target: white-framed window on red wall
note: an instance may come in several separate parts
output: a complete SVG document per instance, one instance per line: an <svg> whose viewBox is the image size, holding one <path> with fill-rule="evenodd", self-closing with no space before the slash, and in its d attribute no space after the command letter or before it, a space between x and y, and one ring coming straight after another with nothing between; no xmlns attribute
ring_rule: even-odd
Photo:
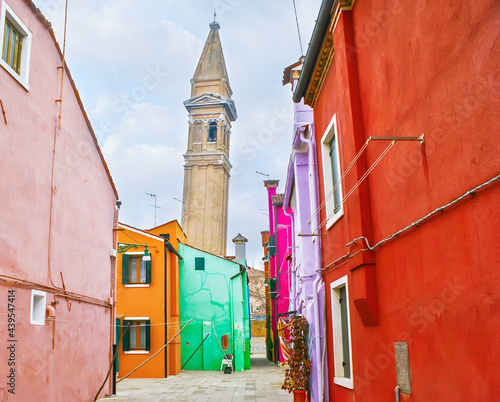
<svg viewBox="0 0 500 402"><path fill-rule="evenodd" d="M343 216L342 191L342 184L340 181L341 176L338 125L337 127L336 115L334 115L321 140L321 144L323 172L324 191L326 214L326 228L329 228Z"/></svg>
<svg viewBox="0 0 500 402"><path fill-rule="evenodd" d="M333 334L334 358L334 383L353 390L352 348L350 319L349 296L348 281L347 276L345 276L331 283L330 287L331 291L331 303Z"/></svg>

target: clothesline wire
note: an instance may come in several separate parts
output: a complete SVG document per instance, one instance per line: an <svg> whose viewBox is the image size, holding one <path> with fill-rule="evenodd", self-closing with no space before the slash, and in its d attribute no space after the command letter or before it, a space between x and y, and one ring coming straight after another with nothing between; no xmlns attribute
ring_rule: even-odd
<svg viewBox="0 0 500 402"><path fill-rule="evenodd" d="M374 162L357 182L349 191L344 197L341 201L341 205L348 199L374 169L390 150L394 145L396 141L392 141L389 145ZM316 230L320 232L323 225L325 225L328 221L335 213L335 208L331 213L327 215L325 219L321 222Z"/></svg>
<svg viewBox="0 0 500 402"><path fill-rule="evenodd" d="M309 222L302 227L299 233L301 233L307 226L311 225L312 221L319 213L321 209L327 201L334 193L340 185L354 165L360 157L368 145L372 138L368 138L364 145L361 148L358 153L355 157L351 162L342 175L339 180L334 186L333 188L317 208L313 213Z"/></svg>
<svg viewBox="0 0 500 402"><path fill-rule="evenodd" d="M88 325L92 325L105 326L113 327L116 325L105 324L75 320L71 320L59 319L58 318L54 319L50 318L52 319L47 319L47 321L64 322L72 323L76 323ZM174 326L183 325L183 324L188 321L182 321L178 322L156 323L150 324L150 326L154 326L163 325L174 327ZM15 313L15 318L21 317L22 318L32 318L29 316L23 315ZM0 312L0 315L4 315L7 316L10 314L6 313ZM115 326L121 327L125 327L125 325L117 325ZM135 325L131 325L132 327Z"/></svg>

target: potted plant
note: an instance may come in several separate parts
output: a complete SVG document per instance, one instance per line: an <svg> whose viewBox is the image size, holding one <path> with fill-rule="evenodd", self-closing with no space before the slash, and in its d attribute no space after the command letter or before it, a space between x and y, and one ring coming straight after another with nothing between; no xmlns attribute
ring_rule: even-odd
<svg viewBox="0 0 500 402"><path fill-rule="evenodd" d="M282 388L294 393L294 401L306 401L309 378L312 363L308 356L307 336L308 328L308 321L303 317L294 317L292 323L290 334L291 352L290 357L288 362L289 366L285 373L285 378Z"/></svg>

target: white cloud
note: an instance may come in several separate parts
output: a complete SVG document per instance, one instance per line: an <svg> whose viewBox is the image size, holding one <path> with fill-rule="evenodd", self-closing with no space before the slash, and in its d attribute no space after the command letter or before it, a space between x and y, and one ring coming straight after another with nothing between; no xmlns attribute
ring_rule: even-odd
<svg viewBox="0 0 500 402"><path fill-rule="evenodd" d="M124 0L109 2L88 0L69 3L67 38L67 60L99 140L122 201L121 220L137 227L151 227L154 223L153 201L145 192L158 194L157 222L180 219L181 204L172 198L182 198L184 153L187 142L187 113L182 102L190 97L190 82L209 31L208 25L216 7L221 25L220 34L239 118L233 125L230 158L234 166L230 183L228 255L234 252L231 240L239 231L248 239L248 260L260 265L262 253L260 232L268 228L268 219L259 208L266 207L266 191L261 180L265 178L254 172L258 170L284 182L290 149L292 121L292 105L290 88L281 86L283 68L298 60L300 53L292 2L255 0L150 0L143 2ZM322 0L298 0L297 4L303 42L305 51ZM64 0L34 0L53 24L58 40L62 39L64 15Z"/></svg>

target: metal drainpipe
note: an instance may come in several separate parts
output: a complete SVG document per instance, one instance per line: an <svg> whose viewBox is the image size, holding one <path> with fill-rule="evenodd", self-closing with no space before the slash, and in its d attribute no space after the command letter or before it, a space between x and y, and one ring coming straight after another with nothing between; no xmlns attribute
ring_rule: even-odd
<svg viewBox="0 0 500 402"><path fill-rule="evenodd" d="M292 291L292 297L290 300L292 301L292 305L289 305L289 310L291 311L296 310L296 298L295 279L296 271L295 274L292 272L292 267L295 263L296 259L295 258L295 237L294 230L295 226L294 217L293 213L289 214L287 211L287 208L283 208L284 214L291 219L291 229L292 249L292 262L289 267L290 275L289 273L290 283L290 287Z"/></svg>
<svg viewBox="0 0 500 402"><path fill-rule="evenodd" d="M237 277L243 273L243 271L241 271L229 278L230 288L230 320L231 328L233 357L236 355L235 335L234 332L234 313L235 312L231 311L233 304L234 299L233 288L233 283L232 281ZM242 277L242 281L243 283L243 279Z"/></svg>
<svg viewBox="0 0 500 402"><path fill-rule="evenodd" d="M400 387L398 384L395 388L396 398L396 402L400 402Z"/></svg>
<svg viewBox="0 0 500 402"><path fill-rule="evenodd" d="M167 289L168 283L167 277L168 271L167 259L168 255L167 251L168 247L168 244L166 240L164 240L164 320L165 324L164 331L164 335L165 343L169 342L168 341L168 329L167 325L168 321L168 293ZM167 378L168 374L168 351L167 353L168 348L165 349L164 371L165 369L164 377Z"/></svg>
<svg viewBox="0 0 500 402"><path fill-rule="evenodd" d="M112 277L113 279L110 285L111 289L112 305L111 314L111 327L112 359L115 354L115 352L118 347L116 343L116 298L117 288L116 284L117 272L117 257L113 257L112 267L113 273ZM113 247L116 251L118 248L118 233L119 213L122 202L116 199L115 206L114 216L113 233ZM111 391L113 395L116 395L116 363L113 363L113 376L111 386ZM117 355L116 359L119 357Z"/></svg>
<svg viewBox="0 0 500 402"><path fill-rule="evenodd" d="M316 357L321 360L320 329L319 299L318 297L318 287L323 284L322 277L320 269L321 265L321 259L320 238L319 236L314 239L316 261L317 263L316 278L313 283L313 307L315 324L314 329L315 345ZM308 145L309 175L312 186L312 193L314 196L311 200L311 210L316 211L318 207L317 195L318 191L315 172L313 168L315 166L314 155L314 146L313 141L305 138L305 129L304 132L300 132L300 140ZM322 364L316 364L317 390L318 400L323 400L323 388L321 382L321 377L323 369ZM314 229L318 228L318 214L314 214L312 224Z"/></svg>

